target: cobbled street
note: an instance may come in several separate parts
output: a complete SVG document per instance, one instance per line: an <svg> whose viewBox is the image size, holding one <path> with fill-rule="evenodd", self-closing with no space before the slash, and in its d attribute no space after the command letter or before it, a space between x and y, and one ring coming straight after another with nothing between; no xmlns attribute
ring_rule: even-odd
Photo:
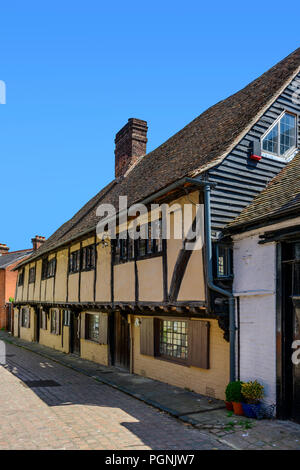
<svg viewBox="0 0 300 470"><path fill-rule="evenodd" d="M93 379L73 370L13 345L7 344L5 365L0 366L0 449L114 449L122 450L157 449L161 450L188 449L229 449L212 435L193 428L178 421L174 418L151 407L140 401L106 385L98 383ZM36 381L52 381L46 383Z"/></svg>

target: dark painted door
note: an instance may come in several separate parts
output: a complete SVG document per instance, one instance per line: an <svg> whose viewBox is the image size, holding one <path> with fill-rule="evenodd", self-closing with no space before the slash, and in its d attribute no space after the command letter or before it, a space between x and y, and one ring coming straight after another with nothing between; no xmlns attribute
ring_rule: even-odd
<svg viewBox="0 0 300 470"><path fill-rule="evenodd" d="M130 331L128 322L128 318L127 314L122 313L118 312L115 312L115 362L114 360L116 366L129 370L130 364Z"/></svg>
<svg viewBox="0 0 300 470"><path fill-rule="evenodd" d="M78 314L72 313L71 316L71 341L70 348L72 353L75 354L80 355L80 318Z"/></svg>
<svg viewBox="0 0 300 470"><path fill-rule="evenodd" d="M39 307L36 311L36 334L35 336L36 342L39 342L40 338L40 324L41 314L41 310Z"/></svg>
<svg viewBox="0 0 300 470"><path fill-rule="evenodd" d="M297 351L293 356L292 387L292 396L293 394L292 403L292 418L298 422L300 422L300 355ZM299 344L295 343L294 342L293 347L294 352L299 347L300 343L300 306L297 301L294 308L293 323L293 342L298 340Z"/></svg>
<svg viewBox="0 0 300 470"><path fill-rule="evenodd" d="M300 423L300 361L296 359L300 356L297 352L298 346L294 341L300 341L300 243L287 242L282 244L282 309L281 332L282 357L281 361L282 387L281 399L279 403L280 410L279 417L292 419ZM277 356L277 361L281 359Z"/></svg>

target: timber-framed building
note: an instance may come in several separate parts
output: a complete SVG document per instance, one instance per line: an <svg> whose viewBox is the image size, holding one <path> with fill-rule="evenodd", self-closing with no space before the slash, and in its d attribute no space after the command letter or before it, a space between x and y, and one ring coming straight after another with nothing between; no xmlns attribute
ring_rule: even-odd
<svg viewBox="0 0 300 470"><path fill-rule="evenodd" d="M222 399L227 381L235 376L236 311L232 294L232 247L230 237L224 235L224 229L282 169L295 155L299 146L299 101L295 100L295 88L300 79L300 48L240 91L210 108L152 152L146 154L147 122L132 118L115 136L115 179L103 189L58 230L28 259L18 266L19 274L14 313L14 334L30 341L38 341L44 345L106 365L114 365L129 371ZM187 252L183 239L158 239L148 244L144 240L124 241L121 236L113 243L100 241L95 230L98 222L97 209L100 204L111 204L117 208L119 196L128 196L128 204L143 203L148 206L153 203L203 204L204 245L199 249ZM119 236L125 227L118 227ZM144 224L149 228L149 222L145 219Z"/></svg>

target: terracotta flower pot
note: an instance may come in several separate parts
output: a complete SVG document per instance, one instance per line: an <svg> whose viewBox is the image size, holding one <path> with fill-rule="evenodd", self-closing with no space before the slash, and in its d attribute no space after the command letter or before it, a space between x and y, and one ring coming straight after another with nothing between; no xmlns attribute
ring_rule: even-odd
<svg viewBox="0 0 300 470"><path fill-rule="evenodd" d="M243 411L242 403L238 402L232 402L233 406L233 410L235 415L243 416L242 415L244 414Z"/></svg>
<svg viewBox="0 0 300 470"><path fill-rule="evenodd" d="M225 401L225 405L227 410L229 411L233 411L233 406L232 402Z"/></svg>

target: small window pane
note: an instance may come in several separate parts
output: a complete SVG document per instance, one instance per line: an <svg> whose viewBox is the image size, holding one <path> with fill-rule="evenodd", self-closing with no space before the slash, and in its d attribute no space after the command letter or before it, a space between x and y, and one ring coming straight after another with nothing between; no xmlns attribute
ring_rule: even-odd
<svg viewBox="0 0 300 470"><path fill-rule="evenodd" d="M166 356L177 359L186 360L188 355L187 323L180 321L161 321L160 338L160 354Z"/></svg>
<svg viewBox="0 0 300 470"><path fill-rule="evenodd" d="M295 116L289 114L285 114L282 118L280 122L280 154L282 155L292 148L294 148L296 144L296 120Z"/></svg>
<svg viewBox="0 0 300 470"><path fill-rule="evenodd" d="M276 124L273 128L266 136L263 140L263 150L264 150L271 153L278 154L278 124Z"/></svg>
<svg viewBox="0 0 300 470"><path fill-rule="evenodd" d="M90 340L98 342L99 340L99 315L97 314L86 314L86 338Z"/></svg>

